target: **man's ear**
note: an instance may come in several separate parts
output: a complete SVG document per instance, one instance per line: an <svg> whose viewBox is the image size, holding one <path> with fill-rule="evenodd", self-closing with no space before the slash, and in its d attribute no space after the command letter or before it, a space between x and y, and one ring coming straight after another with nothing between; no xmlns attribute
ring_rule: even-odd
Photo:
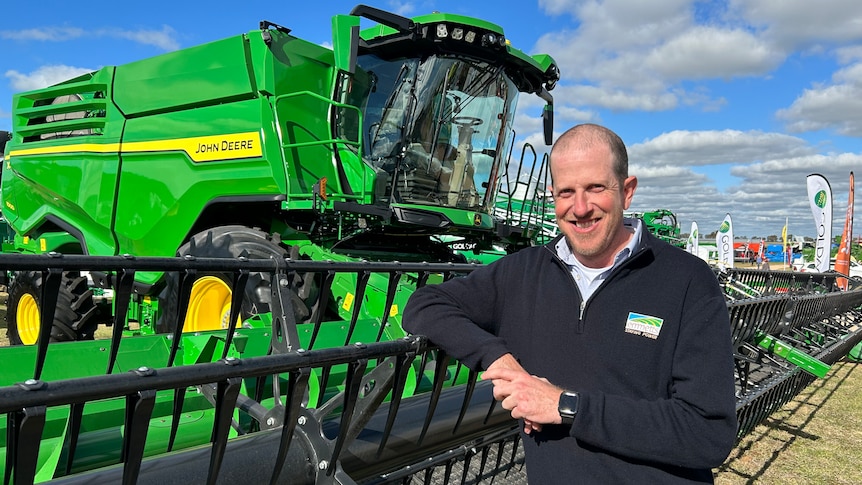
<svg viewBox="0 0 862 485"><path fill-rule="evenodd" d="M629 176L624 182L623 186L624 200L624 210L627 210L630 206L635 192L637 187L637 178L634 176Z"/></svg>

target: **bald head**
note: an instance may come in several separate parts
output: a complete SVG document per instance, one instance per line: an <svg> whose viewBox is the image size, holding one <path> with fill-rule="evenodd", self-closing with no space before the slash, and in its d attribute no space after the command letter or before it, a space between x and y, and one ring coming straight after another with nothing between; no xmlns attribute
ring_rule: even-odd
<svg viewBox="0 0 862 485"><path fill-rule="evenodd" d="M593 147L597 145L603 145L608 147L613 158L613 170L616 177L622 183L628 176L628 157L625 145L621 138L614 132L602 126L595 124L580 124L569 129L560 136L554 144L550 153L551 171L553 180L553 162L555 154L563 153L569 150L578 150Z"/></svg>

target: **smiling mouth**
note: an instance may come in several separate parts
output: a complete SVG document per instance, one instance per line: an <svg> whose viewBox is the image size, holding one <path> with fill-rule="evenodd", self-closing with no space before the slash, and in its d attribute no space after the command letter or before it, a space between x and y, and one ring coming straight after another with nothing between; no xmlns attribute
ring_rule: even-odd
<svg viewBox="0 0 862 485"><path fill-rule="evenodd" d="M577 221L571 221L572 224L576 227L580 229L588 229L592 227L598 223L600 221L597 219L589 219L591 220Z"/></svg>

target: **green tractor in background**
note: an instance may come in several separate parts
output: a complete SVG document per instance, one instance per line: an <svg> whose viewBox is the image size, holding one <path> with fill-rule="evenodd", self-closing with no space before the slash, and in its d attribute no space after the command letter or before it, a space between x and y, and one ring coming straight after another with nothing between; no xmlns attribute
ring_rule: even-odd
<svg viewBox="0 0 862 485"><path fill-rule="evenodd" d="M552 90L560 75L554 60L546 55L528 55L510 45L499 25L464 16L436 13L410 19L361 5L348 15L334 16L332 49L294 37L286 27L263 20L259 30L123 65L107 67L47 88L18 94L13 98L13 128L2 169L2 211L11 234L4 243L4 252L215 258L283 258L344 261L462 262L464 257L453 249L452 238L477 250L512 252L531 244L542 225L514 223L494 216L515 138L513 123L519 94L538 95L544 102L544 140L550 145L553 126ZM99 273L65 272L50 338L57 341L88 340L110 312L110 276ZM177 275L138 271L126 327L127 333L152 334L172 331L163 315L177 312ZM42 273L18 270L9 276L8 327L12 343L33 345L40 334ZM183 330L197 332L225 328L231 305L230 275L216 272L196 277ZM322 311L331 319L351 315L353 281L336 281L328 308L314 308L321 281L312 274L295 276L292 298L297 322L306 322ZM269 311L269 275L252 274L246 286L240 317L248 327ZM390 320L395 323L416 282L403 281ZM360 17L376 22L374 27L359 31ZM366 303L384 296L367 291ZM390 339L404 334L395 324Z"/></svg>
<svg viewBox="0 0 862 485"><path fill-rule="evenodd" d="M647 230L660 239L672 245L685 248L685 240L680 237L680 225L676 216L673 212L667 209L658 209L653 211L635 212L627 213L625 217L633 217L643 220Z"/></svg>

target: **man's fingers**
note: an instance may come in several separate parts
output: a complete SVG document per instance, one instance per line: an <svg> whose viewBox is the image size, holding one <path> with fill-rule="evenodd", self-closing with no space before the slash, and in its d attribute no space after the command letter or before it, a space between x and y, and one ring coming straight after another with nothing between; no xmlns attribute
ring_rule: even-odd
<svg viewBox="0 0 862 485"><path fill-rule="evenodd" d="M510 381L516 378L525 374L525 372L501 367L497 368L491 369L485 371L481 376L482 380L490 380L501 379Z"/></svg>

